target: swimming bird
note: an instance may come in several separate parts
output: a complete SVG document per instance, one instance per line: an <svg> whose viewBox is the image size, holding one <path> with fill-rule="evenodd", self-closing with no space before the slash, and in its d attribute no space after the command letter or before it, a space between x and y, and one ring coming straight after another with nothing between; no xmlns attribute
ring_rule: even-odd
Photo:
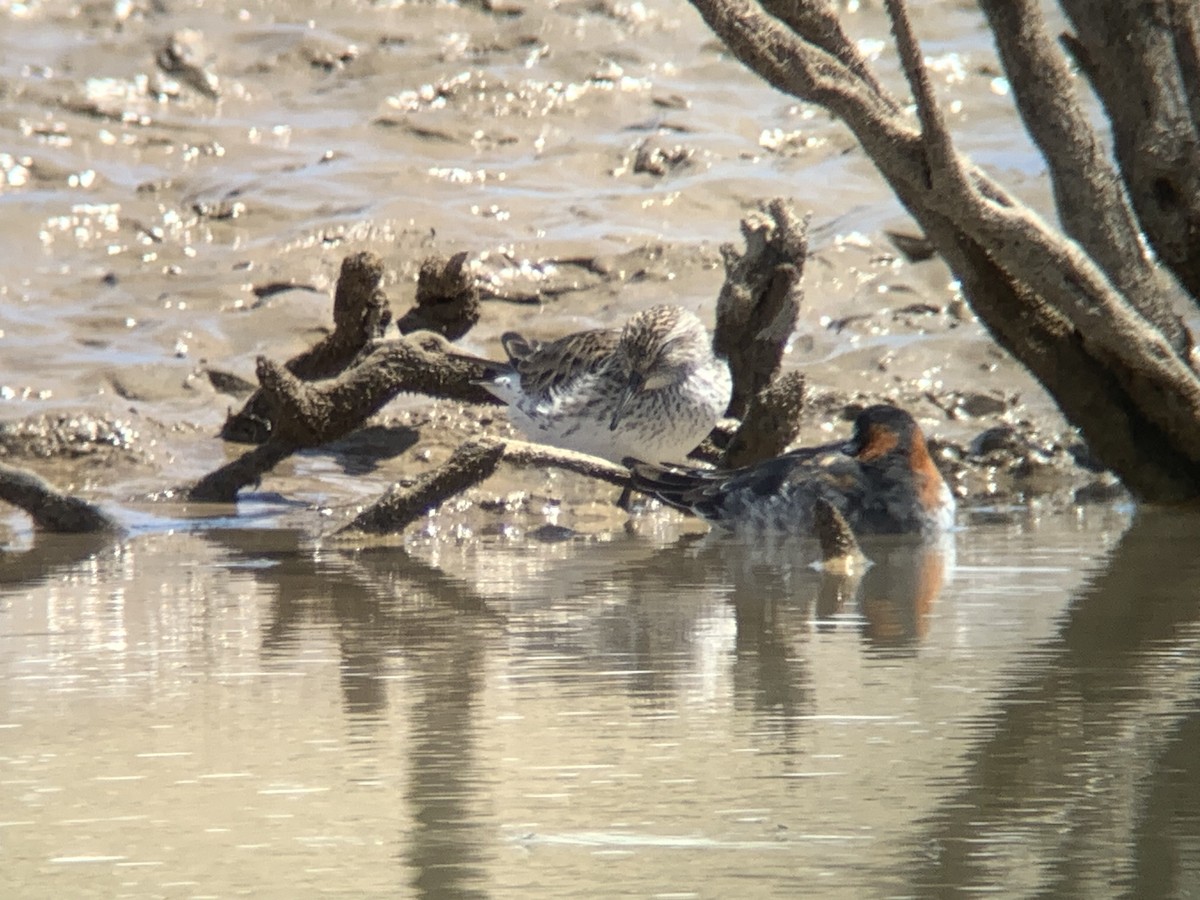
<svg viewBox="0 0 1200 900"><path fill-rule="evenodd" d="M733 384L727 363L714 355L710 334L698 317L679 306L659 305L633 315L622 328L581 331L547 342L527 339L512 331L500 338L508 362L486 362L483 386L507 405L512 423L533 441L593 455L618 463L628 455L657 462L680 461L708 435L729 404Z"/></svg>
<svg viewBox="0 0 1200 900"><path fill-rule="evenodd" d="M920 427L907 412L891 405L874 405L858 413L850 441L801 449L735 470L709 470L659 466L628 458L623 463L632 470L632 487L676 508L693 513L727 529L784 532L811 537L816 499L822 498L839 511L857 534L912 534L934 537L954 526L955 498L935 465Z"/></svg>

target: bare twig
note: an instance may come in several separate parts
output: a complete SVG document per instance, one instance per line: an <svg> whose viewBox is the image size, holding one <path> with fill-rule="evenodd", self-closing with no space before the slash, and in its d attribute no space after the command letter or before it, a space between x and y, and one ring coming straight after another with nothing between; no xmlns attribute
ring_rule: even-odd
<svg viewBox="0 0 1200 900"><path fill-rule="evenodd" d="M504 441L504 460L515 465L527 467L555 467L621 487L628 485L629 473L624 467L590 455L514 439Z"/></svg>
<svg viewBox="0 0 1200 900"><path fill-rule="evenodd" d="M913 93L922 132L922 142L927 154L927 181L931 188L935 179L948 181L947 189L968 192L973 188L965 174L962 160L955 149L931 85L928 72L908 16L905 0L886 0L887 9L892 20L893 32L906 78Z"/></svg>
<svg viewBox="0 0 1200 900"><path fill-rule="evenodd" d="M803 35L814 45L836 59L881 99L891 104L894 110L898 111L899 107L876 78L858 47L846 34L832 4L821 3L815 4L797 3L792 0L763 0L764 8L789 26L796 34Z"/></svg>
<svg viewBox="0 0 1200 900"><path fill-rule="evenodd" d="M469 441L458 448L446 463L436 469L424 474L410 487L393 486L385 495L361 513L338 533L357 532L378 534L398 532L449 498L481 482L492 474L503 456L504 444L498 441Z"/></svg>
<svg viewBox="0 0 1200 900"><path fill-rule="evenodd" d="M266 442L252 449L231 462L213 471L185 491L190 500L198 502L229 503L236 502L238 492L243 488L258 483L262 477L284 459L301 448L295 444L273 437Z"/></svg>

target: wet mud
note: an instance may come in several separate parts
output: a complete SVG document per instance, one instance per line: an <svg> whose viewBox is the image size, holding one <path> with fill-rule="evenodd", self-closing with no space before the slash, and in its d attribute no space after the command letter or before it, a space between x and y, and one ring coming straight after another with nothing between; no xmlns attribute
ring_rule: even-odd
<svg viewBox="0 0 1200 900"><path fill-rule="evenodd" d="M858 408L885 399L919 418L965 510L1112 501L1124 497L1037 385L990 341L971 315L946 268L924 244L845 132L820 110L792 103L761 85L721 51L687 4L460 4L312 8L211 4L183 11L136 3L10 5L0 68L0 196L9 210L0 259L8 278L0 289L0 457L105 505L169 497L241 452L218 437L226 417L256 386L255 357L289 360L335 332L331 295L343 258L367 249L383 257L390 315L411 327L439 326L438 294L419 295L418 274L431 256L458 261L454 275L475 285L472 329L449 335L465 353L497 356L499 334L515 328L538 338L617 322L655 302L679 302L714 323L726 242L739 247L741 218L777 195L812 216L799 312L782 364L807 385L796 441L815 444L846 433ZM472 438L512 436L501 410L410 394L391 402L364 429L303 453L265 476L254 496L279 496L344 520L391 484L411 484ZM965 148L1043 212L1048 204L1039 164L1023 142L986 43L966 10L925 14L916 23L930 40L938 87ZM575 475L501 465L493 476L430 519L424 534L598 534L628 526L611 486ZM888 75L886 17L870 3L847 16Z"/></svg>

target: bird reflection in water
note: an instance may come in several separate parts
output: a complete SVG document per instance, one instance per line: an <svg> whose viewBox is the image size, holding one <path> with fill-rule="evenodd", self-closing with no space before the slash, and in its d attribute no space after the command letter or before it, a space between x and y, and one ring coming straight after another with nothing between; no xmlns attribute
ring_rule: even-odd
<svg viewBox="0 0 1200 900"><path fill-rule="evenodd" d="M953 545L909 542L875 542L863 547L871 563L858 572L846 575L827 573L822 579L817 598L815 619L819 628L848 611L860 621L862 635L867 644L876 648L912 648L926 636L936 601L953 571Z"/></svg>

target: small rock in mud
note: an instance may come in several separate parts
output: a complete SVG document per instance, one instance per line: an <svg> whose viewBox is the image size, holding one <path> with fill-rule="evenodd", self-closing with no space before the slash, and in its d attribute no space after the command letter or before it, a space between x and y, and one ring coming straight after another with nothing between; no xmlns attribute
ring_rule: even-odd
<svg viewBox="0 0 1200 900"><path fill-rule="evenodd" d="M1007 425L999 425L987 429L976 436L969 446L968 453L972 456L981 457L990 455L997 452L1018 453L1022 452L1026 446L1018 435L1014 427Z"/></svg>
<svg viewBox="0 0 1200 900"><path fill-rule="evenodd" d="M170 36L156 56L156 63L164 73L175 76L201 94L210 99L217 99L220 95L219 78L211 68L211 54L207 47L202 33L192 29L184 29Z"/></svg>
<svg viewBox="0 0 1200 900"><path fill-rule="evenodd" d="M528 532L528 536L544 543L555 543L567 541L576 538L577 534L573 529L563 526L546 524Z"/></svg>
<svg viewBox="0 0 1200 900"><path fill-rule="evenodd" d="M635 152L632 168L633 173L644 173L662 177L677 169L689 164L695 151L680 144L666 147L647 139L639 144Z"/></svg>

